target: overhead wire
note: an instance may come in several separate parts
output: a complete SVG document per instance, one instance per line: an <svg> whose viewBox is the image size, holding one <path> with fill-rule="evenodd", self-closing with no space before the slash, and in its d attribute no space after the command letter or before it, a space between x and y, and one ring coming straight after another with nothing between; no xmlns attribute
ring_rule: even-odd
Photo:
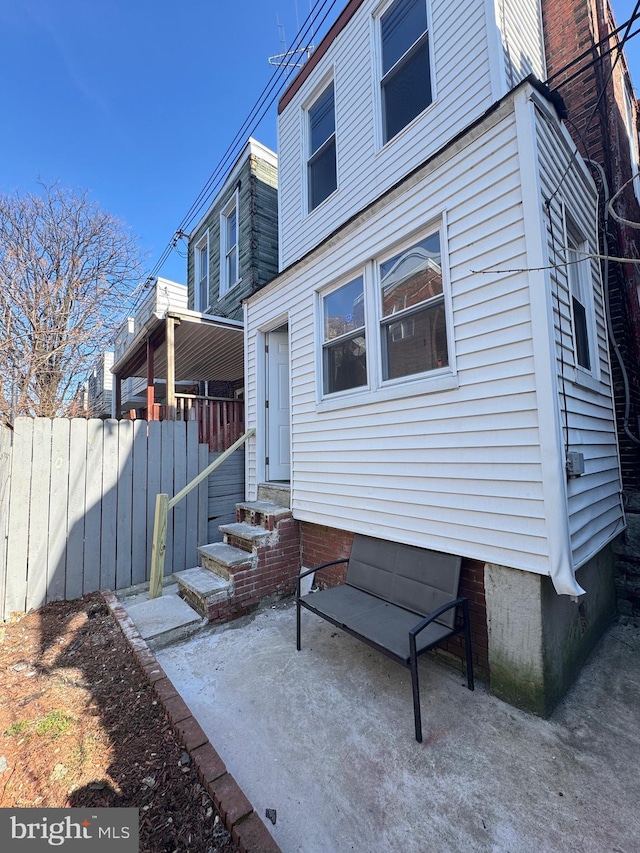
<svg viewBox="0 0 640 853"><path fill-rule="evenodd" d="M624 36L604 55L608 55L615 50L616 56L602 84L601 90L595 104L583 129L583 134L588 130L602 102L618 62L623 53L624 45L630 37L631 24L640 16L640 0L637 0L636 5L628 21L619 29L624 28ZM576 160L578 152L576 147L555 189L548 200L549 205L559 192ZM599 55L593 62L588 64L580 73L601 62L601 58ZM556 90L565 83L556 84Z"/></svg>
<svg viewBox="0 0 640 853"><path fill-rule="evenodd" d="M291 77L299 69L289 66L278 66L254 103L243 123L236 133L203 187L176 229L173 236L151 270L131 296L137 296L130 310L134 311L144 294L144 289L150 285L158 274L177 245L179 239L186 236L186 230L208 203L226 177L228 168L240 152L240 146L245 144L247 138L260 123L281 93ZM309 35L320 30L338 0L317 0L294 38L289 52L298 51L303 44L308 48L306 42Z"/></svg>

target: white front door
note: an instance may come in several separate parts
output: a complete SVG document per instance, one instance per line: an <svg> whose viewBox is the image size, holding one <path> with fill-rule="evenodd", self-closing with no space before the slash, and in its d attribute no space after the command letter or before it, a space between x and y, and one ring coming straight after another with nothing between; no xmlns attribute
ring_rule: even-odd
<svg viewBox="0 0 640 853"><path fill-rule="evenodd" d="M271 481L290 481L290 402L288 330L269 333L266 339L267 343L266 364L267 369L266 396L267 415L266 480Z"/></svg>

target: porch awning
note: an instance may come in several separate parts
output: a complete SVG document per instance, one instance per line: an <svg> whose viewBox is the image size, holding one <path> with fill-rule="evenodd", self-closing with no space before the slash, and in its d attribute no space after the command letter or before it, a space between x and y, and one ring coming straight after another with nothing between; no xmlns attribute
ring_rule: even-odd
<svg viewBox="0 0 640 853"><path fill-rule="evenodd" d="M244 357L243 326L241 322L202 314L198 312L169 310L165 317L175 319L174 344L176 381L239 381L244 373ZM131 343L124 355L110 369L123 380L135 376L144 378L147 374L147 340L151 340L154 348L153 374L160 379L167 376L166 340L166 319L152 315Z"/></svg>

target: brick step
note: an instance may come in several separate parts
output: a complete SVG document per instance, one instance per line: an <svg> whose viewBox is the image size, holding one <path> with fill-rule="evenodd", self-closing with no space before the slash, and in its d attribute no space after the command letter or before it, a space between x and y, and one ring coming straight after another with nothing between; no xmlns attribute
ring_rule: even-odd
<svg viewBox="0 0 640 853"><path fill-rule="evenodd" d="M174 577L178 583L180 596L203 617L207 618L213 606L225 601L232 595L233 589L232 579L215 573L211 570L199 567L195 567L175 573Z"/></svg>
<svg viewBox="0 0 640 853"><path fill-rule="evenodd" d="M235 571L251 568L254 562L252 555L245 550L223 543L213 543L198 548L201 567L216 575L228 580L232 577Z"/></svg>
<svg viewBox="0 0 640 853"><path fill-rule="evenodd" d="M254 549L267 541L271 535L272 531L260 525L249 523L245 521L230 524L220 525L218 529L224 534L224 543L231 547L248 552L249 554L253 553Z"/></svg>
<svg viewBox="0 0 640 853"><path fill-rule="evenodd" d="M237 522L263 527L269 530L273 530L279 521L283 519L291 516L291 510L276 503L258 500L260 501L242 502L236 504L236 518Z"/></svg>
<svg viewBox="0 0 640 853"><path fill-rule="evenodd" d="M290 484L263 483L258 485L258 501L272 502L280 506L290 508Z"/></svg>

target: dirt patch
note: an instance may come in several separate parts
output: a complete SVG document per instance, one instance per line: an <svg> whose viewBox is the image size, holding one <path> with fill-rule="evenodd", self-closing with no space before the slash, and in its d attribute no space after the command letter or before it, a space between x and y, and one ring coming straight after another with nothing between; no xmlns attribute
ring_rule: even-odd
<svg viewBox="0 0 640 853"><path fill-rule="evenodd" d="M209 797L200 784L191 761L178 742L171 725L101 597L96 594L70 602L56 602L0 627L0 807L138 807L140 811L140 850L155 853L194 851L205 853L230 853L235 849Z"/></svg>

